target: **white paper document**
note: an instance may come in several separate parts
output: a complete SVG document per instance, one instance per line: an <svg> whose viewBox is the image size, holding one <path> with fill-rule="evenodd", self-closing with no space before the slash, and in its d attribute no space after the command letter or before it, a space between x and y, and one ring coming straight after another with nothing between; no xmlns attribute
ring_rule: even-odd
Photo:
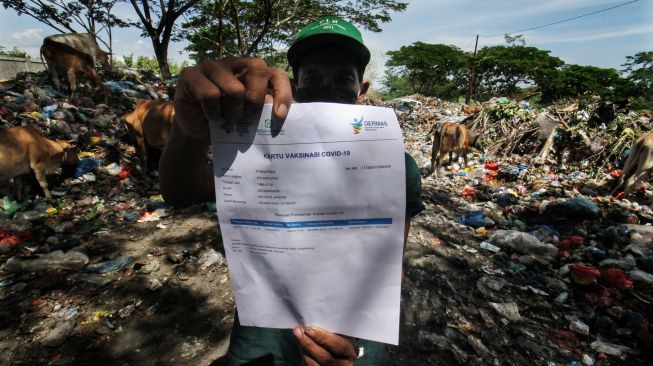
<svg viewBox="0 0 653 366"><path fill-rule="evenodd" d="M267 104L248 130L228 133L218 128L212 128L217 211L241 325L276 328L291 328L297 325L316 325L335 333L397 345L399 330L401 274L406 201L404 145L400 128L393 109L376 107L323 103L293 104L281 130L271 133L271 106Z"/></svg>

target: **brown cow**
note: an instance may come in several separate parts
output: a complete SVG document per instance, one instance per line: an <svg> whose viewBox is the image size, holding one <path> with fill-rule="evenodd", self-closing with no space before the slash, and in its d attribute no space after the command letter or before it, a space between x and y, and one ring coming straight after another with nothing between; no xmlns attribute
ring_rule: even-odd
<svg viewBox="0 0 653 366"><path fill-rule="evenodd" d="M47 36L44 41L57 43L65 45L80 53L87 55L92 59L94 66L98 60L105 69L110 69L111 67L108 57L111 53L102 50L98 45L93 35L89 33L65 33L63 34L58 34Z"/></svg>
<svg viewBox="0 0 653 366"><path fill-rule="evenodd" d="M50 41L46 39L43 44L40 50L42 56L45 60L52 80L57 90L63 93L63 89L59 80L60 74L66 75L70 88L71 95L74 96L78 83L83 77L90 81L94 95L95 101L107 102L107 92L102 80L95 70L93 59L89 56L74 49L64 44Z"/></svg>
<svg viewBox="0 0 653 366"><path fill-rule="evenodd" d="M153 166L147 158L152 155L148 153L152 148L156 149L158 154L162 151L169 138L173 120L175 114L173 102L167 102L139 99L134 110L122 116L129 133L136 142L141 155L144 168ZM152 163L158 164L158 160Z"/></svg>
<svg viewBox="0 0 653 366"><path fill-rule="evenodd" d="M0 181L6 181L16 177L17 197L20 201L22 193L21 185L19 176L33 171L47 199L51 199L51 194L47 187L46 175L54 173L63 163L75 164L78 160L77 155L69 142L61 140L53 141L43 137L38 129L32 125L0 129Z"/></svg>
<svg viewBox="0 0 653 366"><path fill-rule="evenodd" d="M645 180L650 176L653 169L653 133L646 133L639 138L630 149L630 153L624 164L623 173L612 192L613 195L623 187L625 196L630 195L636 184L641 181Z"/></svg>
<svg viewBox="0 0 653 366"><path fill-rule="evenodd" d="M480 106L462 105L461 110L465 113L469 115L473 115L480 111Z"/></svg>
<svg viewBox="0 0 653 366"><path fill-rule="evenodd" d="M469 146L476 145L479 134L470 135L465 125L451 122L445 122L440 125L438 130L434 133L432 150L431 167L431 172L435 172L435 170L440 164L446 153L449 153L449 163L451 163L453 152L456 152L459 157L461 153L466 167L468 162L467 155Z"/></svg>

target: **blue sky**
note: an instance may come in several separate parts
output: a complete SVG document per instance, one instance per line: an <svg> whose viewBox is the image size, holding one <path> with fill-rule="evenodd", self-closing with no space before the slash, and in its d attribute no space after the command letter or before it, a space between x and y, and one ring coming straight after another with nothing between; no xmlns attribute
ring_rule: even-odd
<svg viewBox="0 0 653 366"><path fill-rule="evenodd" d="M442 43L454 45L469 51L473 51L475 34L480 34L479 47L503 43L503 36L486 36L505 33L549 23L620 4L629 0L461 0L455 1L419 0L410 2L406 12L393 14L391 23L383 24L383 33L363 32L363 37L373 55L372 70L378 79L382 74L387 52L418 41L429 43ZM653 0L640 0L632 4L605 12L556 25L523 33L527 44L551 51L552 55L559 57L568 63L618 68L625 62L625 57L640 51L653 50ZM0 8L0 45L9 48L16 46L37 57L43 37L57 32L52 29L25 16L18 16L14 11ZM154 55L149 38L140 38L140 32L135 29L122 29L114 31L114 54ZM183 43L173 43L170 48L170 58L178 62L187 58ZM125 4L115 9L118 15L137 19L130 5Z"/></svg>

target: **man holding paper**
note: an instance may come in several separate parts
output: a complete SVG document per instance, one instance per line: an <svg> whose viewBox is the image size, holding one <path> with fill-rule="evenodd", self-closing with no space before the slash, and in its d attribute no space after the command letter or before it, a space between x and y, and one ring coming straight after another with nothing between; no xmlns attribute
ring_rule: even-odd
<svg viewBox="0 0 653 366"><path fill-rule="evenodd" d="M231 58L201 63L198 66L183 69L175 97L176 120L160 163L160 185L167 202L181 207L214 199L217 187L220 221L237 300L245 299L249 290L240 278L241 271L246 271L247 261L237 262L237 269L231 261L277 256L284 261L288 256L278 254L287 251L296 253L309 247L290 243L283 247L247 242L253 238L261 240L269 229L269 237L308 237L313 234L318 241L328 228L338 238L356 232L367 238L368 233L381 236L392 227L392 216L381 210L369 210L374 213L383 212L383 218L364 217L360 213L348 218L344 210L272 209L279 220L237 216L241 211L232 207L248 200L233 199L244 191L239 190L249 182L258 182L271 193L267 202L256 202L265 208L272 204L295 204L274 185L286 176L277 172L286 167L290 175L297 167L310 169L309 159L326 162L327 165L348 169L346 175L364 170L368 180L374 173L376 178L390 177L397 164L397 155L393 155L392 164L381 161L364 164L353 159L365 156L364 145L379 149L385 146L384 121L352 118L347 127L352 138L351 149L338 140L340 131L326 131L318 145L315 137L310 144L292 138L293 126L295 131L307 128L299 123L297 118L288 117L293 98L297 103L330 102L354 105L366 93L370 82L363 82L363 72L371 56L361 39L360 32L351 24L337 17L324 17L303 28L287 54L295 80L290 81L284 70L270 68L259 58ZM314 326L304 327L301 323L292 330L241 325L237 316L233 328L229 356L232 364L383 365L385 359L383 344L358 339L357 341ZM259 122L259 131L267 127L279 136L260 137L258 133L248 151L243 151L233 163L233 169L248 166L237 159L257 159L254 164L267 164L250 171L257 174L254 181L240 178L249 172L227 174L229 167L216 167L217 175L206 161L206 153L210 142L209 124L230 124L254 120ZM406 164L396 171L405 172L405 212L395 217L406 217L402 224L404 246L411 218L422 210L420 199L420 175L413 159L406 155L400 162ZM310 119L314 125L328 123L348 112L356 113L355 107L320 104L305 109L326 117L324 122ZM236 133L214 132L214 149L227 152L239 143ZM331 158L352 155L351 161L358 163L346 166L328 165ZM281 145L312 146L308 150L278 150L282 147L270 147L275 141L290 141ZM249 319L257 314L252 314L249 304L239 304ZM358 135L362 129L378 139L363 139ZM306 273L295 273L299 279L312 278ZM273 105L261 111L265 101ZM294 111L305 110L295 104ZM384 206L380 198L374 205ZM257 267L267 264L252 263Z"/></svg>

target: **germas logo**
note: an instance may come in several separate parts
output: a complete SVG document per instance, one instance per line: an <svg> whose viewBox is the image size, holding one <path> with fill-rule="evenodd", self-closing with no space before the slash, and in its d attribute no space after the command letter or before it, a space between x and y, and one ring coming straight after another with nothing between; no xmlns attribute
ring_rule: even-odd
<svg viewBox="0 0 653 366"><path fill-rule="evenodd" d="M351 124L353 129L353 133L355 134L359 134L361 132L363 123L363 117L362 115L360 119L358 119L354 118L354 123Z"/></svg>

